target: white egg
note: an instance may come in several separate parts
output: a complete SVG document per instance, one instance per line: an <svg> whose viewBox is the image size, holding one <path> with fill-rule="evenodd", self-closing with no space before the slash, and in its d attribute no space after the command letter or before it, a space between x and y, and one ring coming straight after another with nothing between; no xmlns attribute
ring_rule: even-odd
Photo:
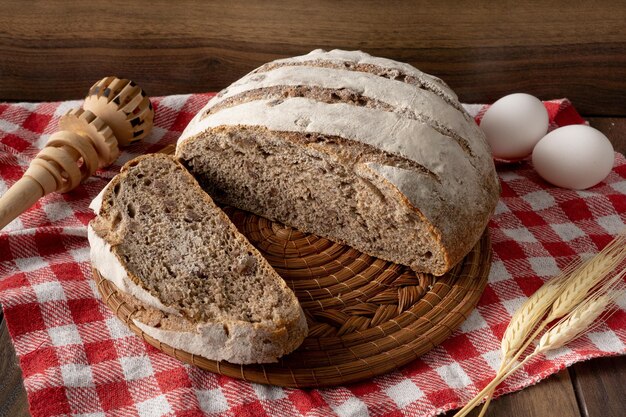
<svg viewBox="0 0 626 417"><path fill-rule="evenodd" d="M556 129L541 139L534 149L532 159L536 171L547 181L559 187L580 190L594 186L606 178L611 171L614 163L614 153L613 146L604 134L594 128L584 125L571 125Z"/></svg>
<svg viewBox="0 0 626 417"><path fill-rule="evenodd" d="M494 157L507 160L516 160L524 158L531 154L535 145L547 133L549 122L549 117L546 109L541 101L532 95L521 93L516 93L500 98L486 111L480 123L480 127L485 134L492 151Z"/></svg>

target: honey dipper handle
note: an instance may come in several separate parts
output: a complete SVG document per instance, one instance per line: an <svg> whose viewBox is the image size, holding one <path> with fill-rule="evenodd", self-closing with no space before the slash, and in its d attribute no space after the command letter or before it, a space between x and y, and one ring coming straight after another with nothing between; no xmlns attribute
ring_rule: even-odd
<svg viewBox="0 0 626 417"><path fill-rule="evenodd" d="M119 155L118 145L127 145L143 138L150 132L153 124L154 110L145 92L132 81L113 77L106 77L92 86L82 108L71 110L58 121L61 130L52 135L46 145L31 163L23 178L13 185L0 199L0 230L35 203L40 198L52 192L65 192L70 191L100 168L110 165Z"/></svg>
<svg viewBox="0 0 626 417"><path fill-rule="evenodd" d="M22 213L33 205L44 195L44 191L41 185L35 180L29 176L25 176L17 182L5 193L0 198L0 231L8 224Z"/></svg>

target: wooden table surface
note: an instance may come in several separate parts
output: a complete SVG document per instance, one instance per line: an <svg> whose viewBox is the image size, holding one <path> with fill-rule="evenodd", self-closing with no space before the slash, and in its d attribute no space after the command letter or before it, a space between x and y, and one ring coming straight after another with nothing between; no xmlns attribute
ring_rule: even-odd
<svg viewBox="0 0 626 417"><path fill-rule="evenodd" d="M626 152L626 7L624 2L601 0L586 2L535 0L458 2L449 0L405 1L312 1L308 0L261 2L239 0L203 2L154 0L130 2L121 0L74 2L58 0L30 3L0 0L0 101L32 101L80 98L94 81L110 73L136 80L151 96L219 90L257 66L272 59L305 53L316 48L362 49L373 54L408 62L447 81L464 102L490 102L509 92L525 91L543 98L569 97L582 114L590 116L591 124L605 133L621 153ZM626 413L626 357L598 359L575 365L534 386L493 401L488 416L590 416L623 417ZM20 417L28 415L26 398L12 345L0 313L0 416Z"/></svg>

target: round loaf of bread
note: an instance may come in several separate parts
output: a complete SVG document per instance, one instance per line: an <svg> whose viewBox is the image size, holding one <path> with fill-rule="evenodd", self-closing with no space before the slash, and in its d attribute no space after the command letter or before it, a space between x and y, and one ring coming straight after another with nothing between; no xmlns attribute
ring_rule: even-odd
<svg viewBox="0 0 626 417"><path fill-rule="evenodd" d="M442 275L465 256L483 233L499 197L499 186L490 151L482 132L460 104L454 92L442 81L407 64L371 56L360 51L316 50L307 55L270 62L253 71L218 94L192 120L178 141L177 157L216 200L353 247L370 255L409 266L416 271Z"/></svg>

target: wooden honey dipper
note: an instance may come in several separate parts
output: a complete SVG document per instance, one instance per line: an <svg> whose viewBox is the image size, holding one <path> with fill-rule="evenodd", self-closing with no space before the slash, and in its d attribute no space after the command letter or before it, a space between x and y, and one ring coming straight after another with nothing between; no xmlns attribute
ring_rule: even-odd
<svg viewBox="0 0 626 417"><path fill-rule="evenodd" d="M73 189L90 176L98 169L110 165L119 155L119 146L126 146L143 138L149 133L153 126L154 112L149 99L141 88L132 81L111 76L100 80L91 87L82 108L71 110L59 119L59 131L52 135L44 148L38 153L21 179L14 184L0 199L0 230L44 196L52 192L66 192Z"/></svg>

